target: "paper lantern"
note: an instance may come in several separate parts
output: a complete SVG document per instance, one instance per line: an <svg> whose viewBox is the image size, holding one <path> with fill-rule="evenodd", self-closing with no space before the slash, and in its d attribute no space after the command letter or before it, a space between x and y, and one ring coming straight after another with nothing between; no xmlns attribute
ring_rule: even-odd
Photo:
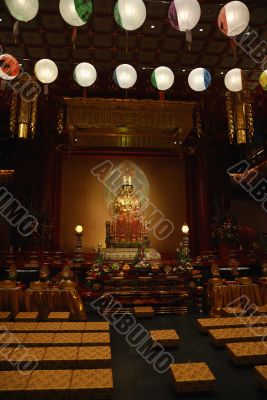
<svg viewBox="0 0 267 400"><path fill-rule="evenodd" d="M6 54L4 54L0 56L0 77L5 80L11 80L17 77L18 73L19 75L20 67L18 62L12 55Z"/></svg>
<svg viewBox="0 0 267 400"><path fill-rule="evenodd" d="M227 73L225 76L224 82L227 89L232 92L236 92L241 91L243 87L242 78L242 70L238 68L236 68L227 72Z"/></svg>
<svg viewBox="0 0 267 400"><path fill-rule="evenodd" d="M27 22L31 20L37 15L39 7L39 1L37 0L5 0L6 5L9 11L14 18L19 21Z"/></svg>
<svg viewBox="0 0 267 400"><path fill-rule="evenodd" d="M233 37L242 33L247 27L249 23L250 16L249 11L246 5L239 1L231 1L224 6L220 11L218 18L218 26L222 33L230 37Z"/></svg>
<svg viewBox="0 0 267 400"><path fill-rule="evenodd" d="M59 7L60 13L63 19L69 24L76 27L84 25L87 23L92 13L93 9L92 1L90 0L60 0Z"/></svg>
<svg viewBox="0 0 267 400"><path fill-rule="evenodd" d="M173 85L174 81L174 75L171 69L167 67L163 66L156 68L153 72L151 78L152 85L157 89L161 91L163 91L167 90Z"/></svg>
<svg viewBox="0 0 267 400"><path fill-rule="evenodd" d="M95 67L89 63L84 62L79 64L75 67L73 76L76 83L83 87L88 87L92 85L93 85L96 80L97 76L97 73Z"/></svg>
<svg viewBox="0 0 267 400"><path fill-rule="evenodd" d="M136 71L131 65L127 64L121 64L115 69L113 78L114 78L115 83L120 87L124 89L127 89L131 87L135 84L137 79L137 75Z"/></svg>
<svg viewBox="0 0 267 400"><path fill-rule="evenodd" d="M211 82L211 76L209 72L209 71L204 68L197 68L193 70L189 73L188 79L188 83L191 89L195 91L202 91L206 90L209 86Z"/></svg>
<svg viewBox="0 0 267 400"><path fill-rule="evenodd" d="M191 31L196 25L199 21L201 13L200 5L197 0L174 0L169 7L168 18L171 25L175 30L182 31Z"/></svg>
<svg viewBox="0 0 267 400"><path fill-rule="evenodd" d="M265 90L267 90L267 70L266 70L262 72L260 76L260 83L261 87Z"/></svg>
<svg viewBox="0 0 267 400"><path fill-rule="evenodd" d="M116 21L119 26L128 31L135 30L142 26L146 18L146 8L144 2L141 0L118 0L115 6L114 11L114 16Z"/></svg>
<svg viewBox="0 0 267 400"><path fill-rule="evenodd" d="M35 65L34 71L37 78L41 83L45 84L49 84L55 81L58 75L58 69L56 65L52 60L48 59L40 59Z"/></svg>

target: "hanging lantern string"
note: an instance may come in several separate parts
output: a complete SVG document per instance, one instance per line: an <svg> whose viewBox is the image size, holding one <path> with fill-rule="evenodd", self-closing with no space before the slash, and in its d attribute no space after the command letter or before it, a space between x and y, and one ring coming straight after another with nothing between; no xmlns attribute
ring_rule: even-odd
<svg viewBox="0 0 267 400"><path fill-rule="evenodd" d="M188 72L194 69L196 67L188 66L180 66L182 67L177 68L179 67L174 68L172 67L170 68L174 71L177 71L186 70L182 72ZM21 62L26 61L37 63L36 62L40 60L39 59L29 58L17 58L17 60ZM57 61L56 60L56 64L61 65L67 65L65 64L72 65L77 65L80 63L78 62L77 62ZM257 68L245 69L243 67L243 71L250 72L261 72L262 70L261 68ZM138 67L143 70L154 70L155 68L155 66L142 66ZM212 69L213 72L226 72L229 70L224 68L225 69Z"/></svg>
<svg viewBox="0 0 267 400"><path fill-rule="evenodd" d="M18 20L16 21L15 22L13 26L13 31L14 41L16 45L18 41L19 29L19 22Z"/></svg>
<svg viewBox="0 0 267 400"><path fill-rule="evenodd" d="M125 38L126 42L125 44L126 46L126 53L128 53L128 31L126 30Z"/></svg>

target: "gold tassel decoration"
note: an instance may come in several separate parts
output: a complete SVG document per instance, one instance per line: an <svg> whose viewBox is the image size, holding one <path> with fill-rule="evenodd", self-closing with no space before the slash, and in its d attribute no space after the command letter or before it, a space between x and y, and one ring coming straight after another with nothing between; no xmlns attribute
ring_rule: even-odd
<svg viewBox="0 0 267 400"><path fill-rule="evenodd" d="M226 92L226 107L228 123L228 130L229 140L230 144L245 144L250 143L254 134L254 128L252 106L250 93L248 89L245 89L237 93L233 92Z"/></svg>
<svg viewBox="0 0 267 400"><path fill-rule="evenodd" d="M14 92L13 92L11 101L10 110L10 117L9 126L12 137L14 137L16 134L17 116L17 111L18 95Z"/></svg>

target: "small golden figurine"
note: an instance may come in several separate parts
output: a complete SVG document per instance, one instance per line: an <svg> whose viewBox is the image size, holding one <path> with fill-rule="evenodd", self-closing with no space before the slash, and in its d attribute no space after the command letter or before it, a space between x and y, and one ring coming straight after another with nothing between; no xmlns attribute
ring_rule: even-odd
<svg viewBox="0 0 267 400"><path fill-rule="evenodd" d="M220 272L218 264L215 262L213 262L211 266L211 273L213 277L220 277Z"/></svg>
<svg viewBox="0 0 267 400"><path fill-rule="evenodd" d="M50 273L49 268L47 265L48 264L43 264L40 269L40 274L39 272L40 278L40 280L43 281L48 279Z"/></svg>

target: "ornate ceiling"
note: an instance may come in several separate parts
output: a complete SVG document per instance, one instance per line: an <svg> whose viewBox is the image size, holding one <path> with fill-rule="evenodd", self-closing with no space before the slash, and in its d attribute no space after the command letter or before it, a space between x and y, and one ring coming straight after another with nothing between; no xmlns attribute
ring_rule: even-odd
<svg viewBox="0 0 267 400"><path fill-rule="evenodd" d="M120 63L130 63L137 69L138 81L134 88L130 89L127 93L128 97L139 98L158 98L158 91L151 86L150 76L153 69L158 66L163 65L169 66L175 73L175 84L166 94L166 99L189 100L201 97L189 88L187 82L187 76L191 69L201 66L209 69L212 75L212 85L206 96L224 92L223 78L225 73L230 69L237 66L246 70L251 89L256 89L259 73L259 66L241 49L237 47L235 59L229 39L219 31L217 24L217 16L222 4L217 4L213 1L200 1L202 11L201 20L193 32L193 41L190 51L185 41L185 34L174 30L170 25L167 18L168 10L170 1L145 0L147 8L147 18L143 26L137 31L129 32L127 38L124 30L117 25L113 16L113 11L115 0L94 0L94 13L87 25L78 29L75 50L72 44L72 28L65 23L59 13L57 0L40 0L40 9L36 19L27 23L19 23L20 34L17 44L14 43L13 30L14 21L5 8L2 1L0 8L0 41L5 51L10 53L21 60L23 67L27 72L33 73L34 62L41 58L51 58L56 62L59 68L59 77L50 90L56 94L67 96L77 96L82 95L82 89L75 84L72 77L72 72L75 64L84 61L94 64L98 72L98 78L95 84L87 91L89 96L125 98L125 92L114 84L112 78L114 68ZM267 1L246 2L250 9L251 17L250 31L255 30L259 36L256 38L258 44L267 39Z"/></svg>

